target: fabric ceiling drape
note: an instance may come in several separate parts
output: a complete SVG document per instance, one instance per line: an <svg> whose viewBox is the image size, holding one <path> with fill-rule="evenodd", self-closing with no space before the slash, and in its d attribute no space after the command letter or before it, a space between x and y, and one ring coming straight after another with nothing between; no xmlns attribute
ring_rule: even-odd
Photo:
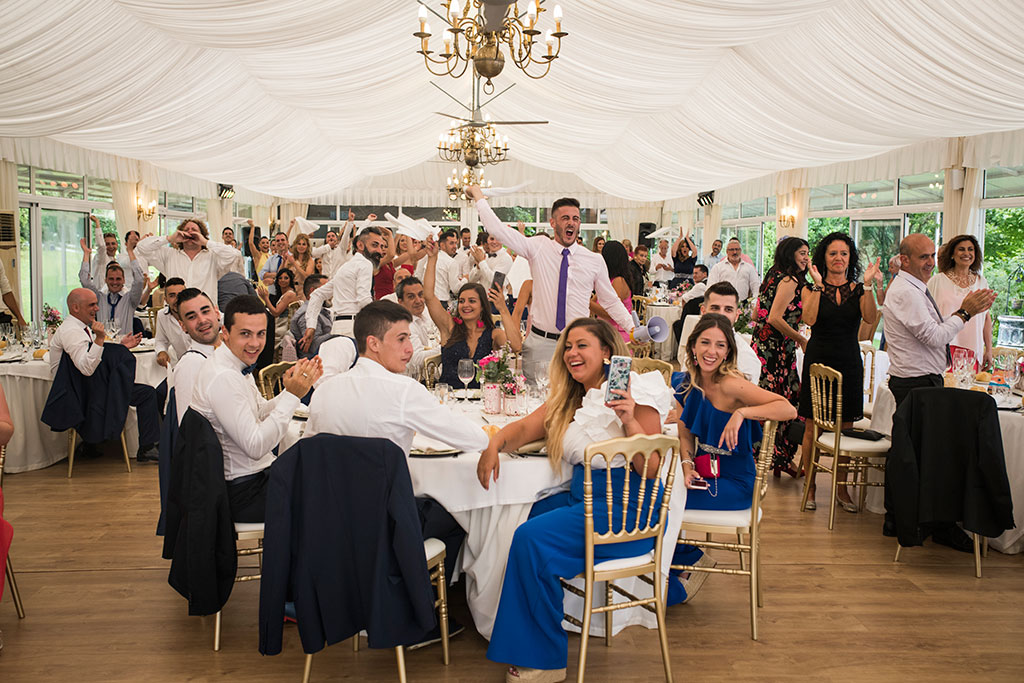
<svg viewBox="0 0 1024 683"><path fill-rule="evenodd" d="M17 165L9 161L0 160L0 211L5 211L18 212L18 196Z"/></svg>
<svg viewBox="0 0 1024 683"><path fill-rule="evenodd" d="M136 183L121 181L112 181L112 200L118 232L122 238L129 231L139 229L138 205L137 203Z"/></svg>
<svg viewBox="0 0 1024 683"><path fill-rule="evenodd" d="M705 252L710 253L711 244L720 237L722 221L722 206L718 204L713 204L705 208L703 220L703 235L702 244ZM702 255L698 255L699 260Z"/></svg>

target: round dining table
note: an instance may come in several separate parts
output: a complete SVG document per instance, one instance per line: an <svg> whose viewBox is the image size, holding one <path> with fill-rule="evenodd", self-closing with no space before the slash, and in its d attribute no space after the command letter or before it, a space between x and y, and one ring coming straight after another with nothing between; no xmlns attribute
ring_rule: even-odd
<svg viewBox="0 0 1024 683"><path fill-rule="evenodd" d="M681 318L682 310L681 302L673 304L665 303L652 303L647 305L646 309L648 321L651 316L658 316L665 320L670 330L668 337L665 341L658 343L653 343L652 350L652 356L657 359L670 362L675 361L677 349L674 336L671 332L672 324Z"/></svg>

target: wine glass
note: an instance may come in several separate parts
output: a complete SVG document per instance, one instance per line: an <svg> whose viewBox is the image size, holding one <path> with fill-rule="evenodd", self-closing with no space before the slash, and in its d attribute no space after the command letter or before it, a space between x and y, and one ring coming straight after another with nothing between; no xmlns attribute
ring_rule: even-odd
<svg viewBox="0 0 1024 683"><path fill-rule="evenodd" d="M463 401L468 400L468 383L472 381L476 374L476 368L472 359L466 358L458 360L457 372L458 378L464 385Z"/></svg>
<svg viewBox="0 0 1024 683"><path fill-rule="evenodd" d="M549 385L548 368L543 365L536 368L535 381L541 402L542 401L546 400Z"/></svg>
<svg viewBox="0 0 1024 683"><path fill-rule="evenodd" d="M115 319L110 319L104 323L104 325L108 339L112 341L117 341L120 339L119 334L119 327Z"/></svg>

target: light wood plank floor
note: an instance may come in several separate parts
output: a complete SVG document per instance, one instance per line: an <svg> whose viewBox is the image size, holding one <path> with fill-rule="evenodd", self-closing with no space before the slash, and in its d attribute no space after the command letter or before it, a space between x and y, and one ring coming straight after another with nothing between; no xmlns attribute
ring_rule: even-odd
<svg viewBox="0 0 1024 683"><path fill-rule="evenodd" d="M826 512L798 513L800 483L787 478L773 483L767 504L764 538L765 599L759 643L749 640L746 582L738 577L712 576L695 602L669 609L668 624L676 680L719 681L795 679L849 681L903 681L1024 680L1024 557L989 552L981 581L974 578L971 556L930 544L905 552L899 565L892 564L895 541L881 536L879 515L837 512L836 532L828 533ZM29 617L18 621L9 595L0 604L0 625L6 644L0 662L0 682L48 681L299 681L304 657L294 627L286 628L284 654L262 658L257 651L258 584L237 584L224 614L222 651L212 652L213 618L187 617L185 601L167 585L167 563L160 558L160 539L154 535L158 499L156 466L138 466L130 476L114 456L76 463L74 480L66 480L63 463L42 471L5 477L6 516L16 528L12 556ZM592 681L655 681L663 679L656 633L635 627L621 633L608 650L599 639L591 642L587 674ZM470 629L452 641L452 664L443 668L437 646L407 654L410 681L503 681L503 667L485 660L486 642ZM395 681L393 652L363 649L355 655L346 641L323 652L315 659L313 680ZM470 623L463 596L455 595L452 608L462 623ZM569 676L574 677L579 638L569 640Z"/></svg>

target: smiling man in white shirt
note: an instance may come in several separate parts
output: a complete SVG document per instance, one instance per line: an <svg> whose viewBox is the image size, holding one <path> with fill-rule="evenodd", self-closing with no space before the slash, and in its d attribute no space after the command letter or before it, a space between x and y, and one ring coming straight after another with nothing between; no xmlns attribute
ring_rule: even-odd
<svg viewBox="0 0 1024 683"><path fill-rule="evenodd" d="M653 283L667 283L674 278L674 265L672 257L668 252L669 248L669 242L665 239L660 239L658 246L658 250L651 259L651 279Z"/></svg>
<svg viewBox="0 0 1024 683"><path fill-rule="evenodd" d="M440 234L437 242L438 246L438 253L435 274L435 295L443 306L447 307L449 301L461 287L460 276L462 260L454 258L458 255L458 238L455 230L448 230Z"/></svg>
<svg viewBox="0 0 1024 683"><path fill-rule="evenodd" d="M726 249L726 258L710 268L708 279L708 287L718 282L726 281L733 285L739 296L741 302L757 294L760 286L760 277L753 265L743 260L742 248L738 239L734 237L729 240Z"/></svg>
<svg viewBox="0 0 1024 683"><path fill-rule="evenodd" d="M243 272L242 252L229 246L209 240L209 234L204 222L197 219L187 219L181 223L170 237L151 236L141 240L136 249L137 256L160 271L167 278L180 277L188 287L196 287L209 294L213 299L217 298L219 278L229 272Z"/></svg>
<svg viewBox="0 0 1024 683"><path fill-rule="evenodd" d="M322 372L319 359L297 361L285 374L282 380L284 390L268 402L257 389L252 372L266 342L267 314L263 303L258 297L240 296L232 300L225 309L222 343L204 362L192 393L191 407L209 420L223 450L224 470L232 522L263 522L265 513L266 488L269 477L267 470L275 458L272 452L285 433L296 408Z"/></svg>
<svg viewBox="0 0 1024 683"><path fill-rule="evenodd" d="M707 288L703 302L700 308L701 315L712 313L723 315L735 325L739 317L740 311L738 295L734 287L728 282L720 282ZM760 360L745 339L733 330L737 350L736 367L750 383L758 384L763 366ZM677 359L681 367L685 369L686 342L700 316L692 315L683 319L680 331L680 340L677 352Z"/></svg>
<svg viewBox="0 0 1024 683"><path fill-rule="evenodd" d="M405 277L397 286L395 292L398 297L398 303L411 314L410 331L414 351L406 369L406 374L414 378L418 378L425 359L429 355L438 352L439 332L430 317L426 309L423 285L421 281L413 276Z"/></svg>
<svg viewBox="0 0 1024 683"><path fill-rule="evenodd" d="M206 294L195 288L188 288L179 293L178 308L181 328L190 340L190 345L187 351L181 355L173 370L172 379L175 395L177 419L179 424L191 403L194 386L204 362L220 344L221 323L219 310Z"/></svg>
<svg viewBox="0 0 1024 683"><path fill-rule="evenodd" d="M179 278L170 278L165 283L163 289L166 306L157 313L156 320L156 331L154 345L158 364L165 368L173 365L189 348L191 341L186 333L182 328L177 317L177 298L185 288L184 282Z"/></svg>

